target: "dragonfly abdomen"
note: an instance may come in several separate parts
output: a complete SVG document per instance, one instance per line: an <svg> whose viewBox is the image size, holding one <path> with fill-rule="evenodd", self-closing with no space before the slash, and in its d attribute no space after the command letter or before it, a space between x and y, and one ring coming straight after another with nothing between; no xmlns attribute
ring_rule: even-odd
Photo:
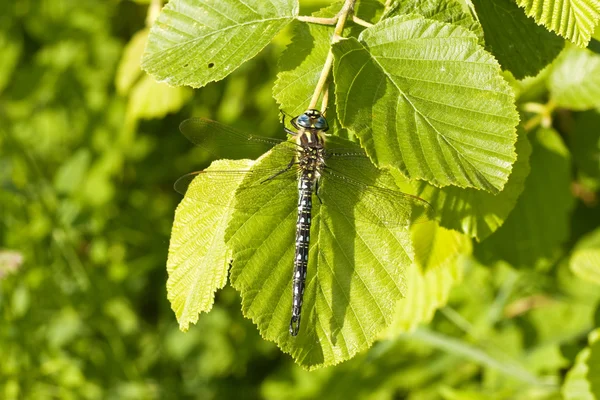
<svg viewBox="0 0 600 400"><path fill-rule="evenodd" d="M299 194L298 201L298 216L296 230L295 252L293 278L292 285L292 315L290 323L290 335L296 336L300 328L300 321L308 262L310 237L312 201L312 195L315 178L313 174L303 172L300 177L298 187Z"/></svg>

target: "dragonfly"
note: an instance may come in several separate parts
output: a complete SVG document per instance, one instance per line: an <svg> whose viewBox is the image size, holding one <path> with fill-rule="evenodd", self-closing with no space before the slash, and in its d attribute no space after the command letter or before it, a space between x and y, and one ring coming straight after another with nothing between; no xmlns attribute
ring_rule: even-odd
<svg viewBox="0 0 600 400"><path fill-rule="evenodd" d="M202 118L194 118L183 121L179 129L192 143L209 151L230 146L259 146L276 155L275 161L265 168L253 168L241 171L197 171L183 176L175 184L175 189L184 195L190 182L200 174L206 174L210 180L236 179L240 174L251 175L252 179L245 179L238 187L236 195L243 193L257 201L248 201L232 206L250 211L259 210L265 200L260 195L267 185L275 185L288 193L297 192L297 215L292 280L292 302L289 329L290 336L297 336L299 332L305 285L308 267L313 205L313 199L320 204L319 212L330 210L351 220L358 220L377 225L390 227L403 226L433 218L435 213L427 201L394 188L382 186L368 178L363 172L375 168L364 150L348 141L341 147L328 147L325 142L342 142L325 133L329 130L328 121L320 110L310 109L291 119L290 124L295 130L287 128L283 117L284 130L291 138L285 140L244 133L214 121ZM321 190L326 185L328 190Z"/></svg>

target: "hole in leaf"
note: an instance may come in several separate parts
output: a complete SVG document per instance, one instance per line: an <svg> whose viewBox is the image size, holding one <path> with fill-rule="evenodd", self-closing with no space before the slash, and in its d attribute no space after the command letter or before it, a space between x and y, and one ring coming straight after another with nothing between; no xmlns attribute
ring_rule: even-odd
<svg viewBox="0 0 600 400"><path fill-rule="evenodd" d="M208 64L208 68L213 68L214 66L214 62L213 64L212 62Z"/></svg>

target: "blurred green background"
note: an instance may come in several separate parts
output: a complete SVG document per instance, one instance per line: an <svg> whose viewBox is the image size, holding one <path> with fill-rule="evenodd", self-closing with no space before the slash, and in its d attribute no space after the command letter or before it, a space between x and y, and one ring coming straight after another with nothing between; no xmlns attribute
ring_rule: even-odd
<svg viewBox="0 0 600 400"><path fill-rule="evenodd" d="M171 187L178 176L204 167L210 162L177 131L178 123L192 115L202 115L239 128L282 137L278 108L271 96L278 58L292 34L289 28L258 56L224 80L195 91L158 84L138 69L145 39L149 2L112 0L19 0L0 3L0 340L0 399L272 399L309 398L429 399L560 398L559 385L578 352L587 342L587 334L600 318L596 307L600 293L594 285L576 280L564 263L554 266L552 274L530 271L518 272L504 263L486 267L466 259L464 281L453 291L448 306L438 312L429 328L376 344L369 352L341 365L309 373L296 366L271 343L262 340L253 324L241 316L239 295L229 287L218 293L215 308L186 333L181 333L166 297L166 257L174 210L181 197ZM303 1L305 14L329 2Z"/></svg>

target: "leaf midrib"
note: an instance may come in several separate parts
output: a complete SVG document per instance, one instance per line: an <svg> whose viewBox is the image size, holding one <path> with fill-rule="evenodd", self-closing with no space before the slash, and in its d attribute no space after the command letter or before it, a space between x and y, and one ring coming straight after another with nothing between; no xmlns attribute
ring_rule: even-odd
<svg viewBox="0 0 600 400"><path fill-rule="evenodd" d="M491 187L492 191L497 191L498 189L474 166L472 162L461 153L451 142L446 136L435 127L428 117L423 114L412 102L409 98L396 83L392 78L392 77L378 61L377 58L367 51L368 55L390 81L402 96L411 106L416 114L420 115L423 119L448 146L454 151L456 155L469 165L473 173L481 179L482 183L486 185L489 189Z"/></svg>

